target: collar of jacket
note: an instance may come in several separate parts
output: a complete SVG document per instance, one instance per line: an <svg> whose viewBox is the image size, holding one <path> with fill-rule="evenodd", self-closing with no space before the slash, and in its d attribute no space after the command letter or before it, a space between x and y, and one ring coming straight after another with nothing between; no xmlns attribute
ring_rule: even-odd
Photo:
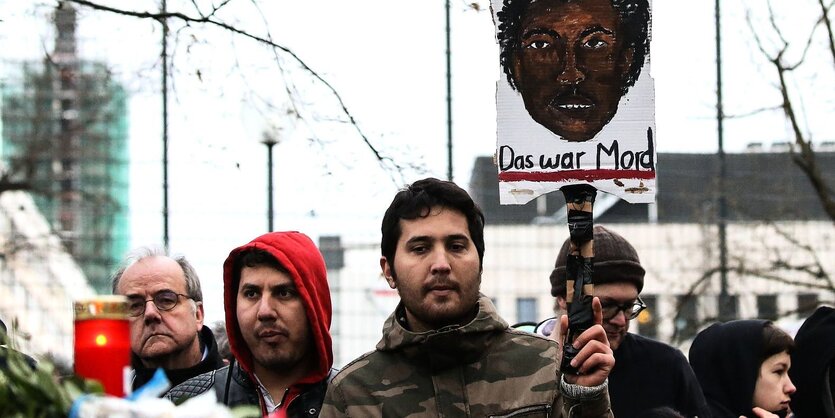
<svg viewBox="0 0 835 418"><path fill-rule="evenodd" d="M224 366L222 359L219 354L217 344L211 329L204 325L198 335L200 342L201 356L205 347L209 348L205 358L193 366L181 369L165 369L166 375L171 383L171 387L174 387L188 379L207 372L218 369ZM134 390L139 388L150 380L157 368L147 368L143 366L141 360L136 354L132 353L132 364L135 369L135 376L132 386Z"/></svg>
<svg viewBox="0 0 835 418"><path fill-rule="evenodd" d="M482 357L483 352L488 348L495 337L508 328L508 324L498 314L490 299L481 294L478 300L478 312L471 322L462 326L456 325L448 326L435 330L417 333L406 329L398 319L404 309L402 301L386 321L383 328L383 337L377 345L377 350L384 352L400 352L408 360L436 371L444 370L457 365L473 363Z"/></svg>

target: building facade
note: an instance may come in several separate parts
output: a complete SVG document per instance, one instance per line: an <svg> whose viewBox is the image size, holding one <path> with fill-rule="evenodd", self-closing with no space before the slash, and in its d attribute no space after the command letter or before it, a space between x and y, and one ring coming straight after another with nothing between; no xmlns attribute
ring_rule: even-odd
<svg viewBox="0 0 835 418"><path fill-rule="evenodd" d="M9 334L22 351L37 356L51 353L58 359L70 361L73 354L73 302L96 295L93 288L88 284L83 272L55 234L29 194L21 191L8 191L0 194L0 296L0 317L7 325Z"/></svg>
<svg viewBox="0 0 835 418"><path fill-rule="evenodd" d="M2 86L2 129L5 175L32 192L36 203L69 252L78 261L91 284L100 293L110 293L108 277L129 246L128 201L128 160L126 92L115 80L105 64L82 59L77 55L76 12L68 3L61 2L54 15L56 39L53 52L39 62L26 62L10 66L10 75Z"/></svg>

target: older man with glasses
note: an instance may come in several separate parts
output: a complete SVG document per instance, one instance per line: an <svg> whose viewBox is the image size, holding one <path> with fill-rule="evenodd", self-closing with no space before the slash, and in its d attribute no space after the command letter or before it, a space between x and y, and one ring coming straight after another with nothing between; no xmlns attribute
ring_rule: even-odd
<svg viewBox="0 0 835 418"><path fill-rule="evenodd" d="M615 365L609 376L609 391L613 414L618 417L636 417L648 411L664 407L672 408L688 417L710 417L706 402L698 382L684 355L677 349L663 343L628 332L631 319L636 319L646 306L639 296L644 284L645 270L641 265L635 248L622 236L602 226L596 226L593 233L594 255L593 275L594 293L601 301L604 327L615 358ZM550 276L552 294L556 299L555 310L558 317L566 312L566 262L569 250L569 240L566 240L557 256L555 267ZM535 331L543 335L549 335L559 342L559 327L554 327L554 319L548 319L537 325Z"/></svg>
<svg viewBox="0 0 835 418"><path fill-rule="evenodd" d="M128 300L128 311L131 333L132 364L135 374L131 385L135 390L149 381L157 368L162 368L171 382L172 387L192 377L223 367L224 363L218 352L216 341L210 328L203 325L204 317L203 299L199 279L193 267L183 256L171 256L162 249L142 247L131 252L112 278L112 293L126 296Z"/></svg>

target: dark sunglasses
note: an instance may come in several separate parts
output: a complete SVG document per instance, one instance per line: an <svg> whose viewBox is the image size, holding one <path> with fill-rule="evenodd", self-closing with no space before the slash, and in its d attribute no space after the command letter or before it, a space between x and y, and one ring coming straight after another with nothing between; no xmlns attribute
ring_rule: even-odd
<svg viewBox="0 0 835 418"><path fill-rule="evenodd" d="M634 301L619 305L616 303L602 303L602 312L604 320L609 320L615 317L619 312L623 312L628 319L634 319L638 317L641 312L647 308L647 306L639 297Z"/></svg>

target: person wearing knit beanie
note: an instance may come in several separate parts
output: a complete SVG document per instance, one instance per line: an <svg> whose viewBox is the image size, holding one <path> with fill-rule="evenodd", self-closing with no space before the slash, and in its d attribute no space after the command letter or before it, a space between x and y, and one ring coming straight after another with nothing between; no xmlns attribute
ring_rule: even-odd
<svg viewBox="0 0 835 418"><path fill-rule="evenodd" d="M641 264L636 250L627 240L620 235L602 226L595 226L593 238L594 262L593 280L595 285L607 283L622 282L634 284L638 294L643 289L645 272ZM555 266L550 278L552 296L566 296L566 262L569 250L570 239L566 239L561 248L556 260Z"/></svg>
<svg viewBox="0 0 835 418"><path fill-rule="evenodd" d="M594 296L599 297L603 310L603 325L616 360L615 366L609 376L609 388L612 410L615 416L634 417L653 409L668 407L680 412L687 417L709 417L708 406L698 382L687 360L679 350L663 343L628 332L631 319L636 319L646 306L639 296L644 286L645 273L636 250L623 236L603 226L595 226L593 232L593 248L594 252L592 280L594 285ZM556 299L555 309L558 317L566 312L566 263L571 242L567 238L557 256L554 268L550 275L551 293Z"/></svg>

